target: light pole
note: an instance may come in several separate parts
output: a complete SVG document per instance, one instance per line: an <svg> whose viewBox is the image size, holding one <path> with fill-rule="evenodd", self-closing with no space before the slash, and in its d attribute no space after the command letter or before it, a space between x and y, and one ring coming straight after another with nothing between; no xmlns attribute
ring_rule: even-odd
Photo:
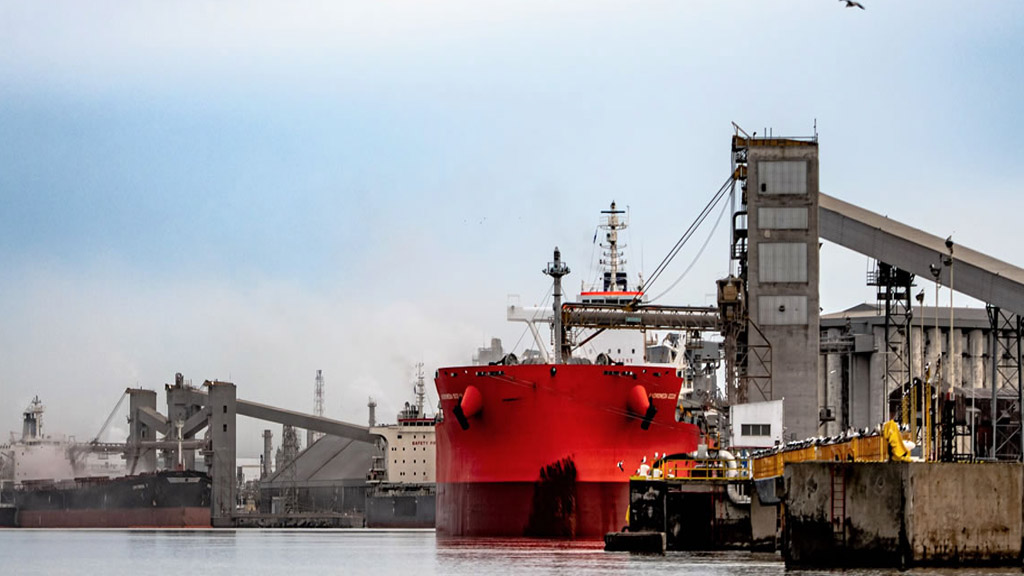
<svg viewBox="0 0 1024 576"><path fill-rule="evenodd" d="M947 387L947 391L950 397L953 391L953 366L954 362L953 358L954 352L954 315L953 300L954 296L953 291L953 275L954 271L953 260L953 250L954 244L950 236L944 241L949 253L948 259L944 259L944 264L949 266L950 272L950 310L949 343L949 364L947 368L948 382ZM951 398L947 397L947 400Z"/></svg>
<svg viewBox="0 0 1024 576"><path fill-rule="evenodd" d="M945 241L945 245L949 252L948 257L944 259L944 265L948 265L950 273L950 305L949 344L949 360L947 370L947 388L946 402L952 402L954 398L954 375L955 353L954 328L954 306L953 302L954 294L954 280L953 250L954 244L950 235ZM953 426L952 418L947 422L944 417L943 426ZM955 449L951 444L950 448Z"/></svg>
<svg viewBox="0 0 1024 576"><path fill-rule="evenodd" d="M941 268L930 263L929 270L935 281L935 306L934 310L935 328L935 344L937 348L936 371L935 369L936 376L941 368L941 336L939 332L938 316L937 312L938 308L939 288L939 276L941 272ZM938 394L931 396L931 386L929 386L929 400L930 410L932 417L932 423L934 426L934 419L938 418ZM933 427L929 426L928 432L930 441Z"/></svg>
<svg viewBox="0 0 1024 576"><path fill-rule="evenodd" d="M926 380L927 378L925 366L926 362L924 355L925 353L924 344L926 340L924 332L924 324L923 303L925 295L923 289L917 294L916 299L918 303L918 313L921 319L921 331L922 361L920 402L921 416L921 442L925 444L922 448L922 456L926 456L927 450L926 436L924 430L926 430L927 416L928 406L925 400L925 389L927 384ZM914 436L916 439L916 431Z"/></svg>

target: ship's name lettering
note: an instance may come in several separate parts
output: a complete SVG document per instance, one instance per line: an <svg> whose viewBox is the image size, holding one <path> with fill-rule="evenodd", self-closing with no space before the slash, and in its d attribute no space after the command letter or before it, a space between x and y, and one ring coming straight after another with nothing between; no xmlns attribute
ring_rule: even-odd
<svg viewBox="0 0 1024 576"><path fill-rule="evenodd" d="M446 393L441 395L441 399L444 400L456 400L460 399L462 395L459 393Z"/></svg>
<svg viewBox="0 0 1024 576"><path fill-rule="evenodd" d="M676 398L676 393L652 393L651 396L654 399L666 399L671 400Z"/></svg>

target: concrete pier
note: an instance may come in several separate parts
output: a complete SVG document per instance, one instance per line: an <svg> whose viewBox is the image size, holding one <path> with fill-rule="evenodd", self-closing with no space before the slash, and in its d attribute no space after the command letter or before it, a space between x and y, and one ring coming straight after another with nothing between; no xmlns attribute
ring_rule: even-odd
<svg viewBox="0 0 1024 576"><path fill-rule="evenodd" d="M777 495L776 485L781 483L782 478L750 483L751 501L749 515L750 526L749 547L752 551L758 551L773 552L777 550L778 543L777 539L779 528L779 505L781 501Z"/></svg>
<svg viewBox="0 0 1024 576"><path fill-rule="evenodd" d="M1022 465L1016 463L980 464L804 462L786 465L782 552L788 567L828 567L873 566L904 567L928 565L960 566L979 565L1020 566L1022 547L1022 494Z"/></svg>

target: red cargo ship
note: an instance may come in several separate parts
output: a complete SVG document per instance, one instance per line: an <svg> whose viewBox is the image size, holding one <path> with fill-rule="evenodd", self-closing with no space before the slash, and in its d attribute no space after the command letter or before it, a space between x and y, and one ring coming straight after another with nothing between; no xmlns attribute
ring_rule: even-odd
<svg viewBox="0 0 1024 576"><path fill-rule="evenodd" d="M530 324L540 349L521 364L510 354L488 365L441 368L434 377L445 418L437 424L437 532L451 536L526 536L568 538L595 538L626 524L629 478L645 457L650 460L658 453L695 451L699 441L699 427L676 416L683 380L677 365L644 363L647 342L634 330L626 341L622 330L609 330L603 344L594 339L595 363L574 354L565 342L549 354L537 329ZM640 290L628 290L616 235L624 226L613 203L602 226L606 231L603 289L583 293L581 301L616 311L637 303L644 296ZM554 278L555 305L548 309L519 310L509 307L510 320L552 322L556 334L562 334L560 295L560 278L569 272L556 249L554 262L544 271Z"/></svg>

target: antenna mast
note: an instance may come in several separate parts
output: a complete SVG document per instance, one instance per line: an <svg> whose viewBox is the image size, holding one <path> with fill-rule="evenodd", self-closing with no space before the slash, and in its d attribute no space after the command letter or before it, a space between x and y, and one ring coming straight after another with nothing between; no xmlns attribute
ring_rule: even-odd
<svg viewBox="0 0 1024 576"><path fill-rule="evenodd" d="M314 415L320 417L324 417L324 380L322 374L322 370L318 369L316 372L314 395ZM307 431L307 447L324 435L322 432L311 431Z"/></svg>
<svg viewBox="0 0 1024 576"><path fill-rule="evenodd" d="M316 374L314 400L314 414L320 417L324 417L324 382L322 374L322 370L317 369Z"/></svg>
<svg viewBox="0 0 1024 576"><path fill-rule="evenodd" d="M555 340L555 363L560 365L563 361L563 350L566 346L566 340L565 333L562 321L561 300L562 293L561 286L561 278L570 273L569 267L561 261L560 251L556 245L554 252L554 258L542 272L553 278L553 310L554 314L553 333Z"/></svg>
<svg viewBox="0 0 1024 576"><path fill-rule="evenodd" d="M426 391L425 388L423 370L423 363L421 362L416 364L417 372L417 379L414 388L416 399L417 417L421 418L425 417L424 408Z"/></svg>

